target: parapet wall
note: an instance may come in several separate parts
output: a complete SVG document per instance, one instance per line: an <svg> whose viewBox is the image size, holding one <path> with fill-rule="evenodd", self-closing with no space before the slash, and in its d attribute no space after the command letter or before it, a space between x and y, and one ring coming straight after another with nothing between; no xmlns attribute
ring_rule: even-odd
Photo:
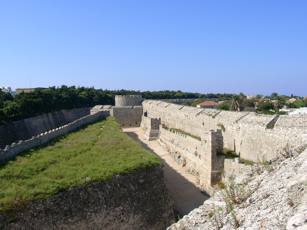
<svg viewBox="0 0 307 230"><path fill-rule="evenodd" d="M4 148L5 146L10 144L14 142L18 142L20 140L25 140L29 139L33 136L35 136L46 131L51 130L64 125L75 120L90 114L90 108L80 108L78 109L66 110L62 110L57 112L49 113L38 116L25 119L17 121L4 125L0 126L0 148Z"/></svg>
<svg viewBox="0 0 307 230"><path fill-rule="evenodd" d="M232 177L235 176L239 176L243 174L248 175L248 174L252 175L252 167L251 165L247 165L239 162L239 158L234 158L236 159L225 159L224 162L224 172L223 177L226 178Z"/></svg>
<svg viewBox="0 0 307 230"><path fill-rule="evenodd" d="M88 115L84 117L78 119L72 122L51 130L45 132L38 135L34 136L27 140L21 140L17 143L15 143L8 145L3 149L0 150L0 165L14 158L19 154L23 152L47 143L56 138L67 134L78 129L83 126L97 121L105 118L109 115L109 111L105 111L101 111L96 113L92 115Z"/></svg>
<svg viewBox="0 0 307 230"><path fill-rule="evenodd" d="M289 117L285 115L277 117L273 115L260 115L250 112L238 112L222 111L211 109L203 109L186 106L172 104L160 101L147 100L143 102L143 110L149 118L159 119L162 125L175 129L179 129L190 134L201 137L207 131L220 129L222 132L224 147L233 150L239 154L241 158L248 160L255 161L271 160L277 157L286 147L296 147L305 144L307 140L307 119L305 115Z"/></svg>

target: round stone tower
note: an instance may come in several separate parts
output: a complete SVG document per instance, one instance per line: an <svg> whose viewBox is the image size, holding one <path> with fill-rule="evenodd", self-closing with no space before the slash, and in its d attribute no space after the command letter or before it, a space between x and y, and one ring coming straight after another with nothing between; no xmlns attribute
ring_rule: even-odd
<svg viewBox="0 0 307 230"><path fill-rule="evenodd" d="M115 106L138 106L142 105L142 103L143 99L141 95L116 95L115 98Z"/></svg>

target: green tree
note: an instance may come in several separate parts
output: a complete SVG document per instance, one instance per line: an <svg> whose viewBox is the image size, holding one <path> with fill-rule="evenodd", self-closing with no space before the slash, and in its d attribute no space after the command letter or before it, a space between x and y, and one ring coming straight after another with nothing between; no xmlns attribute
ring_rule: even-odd
<svg viewBox="0 0 307 230"><path fill-rule="evenodd" d="M4 102L9 100L13 100L13 98L11 94L9 93L3 92L0 88L0 107L2 107Z"/></svg>
<svg viewBox="0 0 307 230"><path fill-rule="evenodd" d="M274 113L275 110L273 109L275 109L274 104L270 101L260 101L259 103L258 101L257 110L258 112L267 113Z"/></svg>
<svg viewBox="0 0 307 230"><path fill-rule="evenodd" d="M277 100L279 96L278 93L274 92L271 94L271 99L273 100Z"/></svg>
<svg viewBox="0 0 307 230"><path fill-rule="evenodd" d="M244 107L243 106L243 102L246 98L246 96L242 93L239 94L241 95L235 96L233 97L231 105L231 110L240 112L241 111L242 111Z"/></svg>
<svg viewBox="0 0 307 230"><path fill-rule="evenodd" d="M300 100L296 101L287 105L289 106L287 107L292 108L300 108L305 106L305 102L303 100Z"/></svg>
<svg viewBox="0 0 307 230"><path fill-rule="evenodd" d="M223 110L229 111L231 107L231 104L229 102L225 102L217 106L218 109Z"/></svg>

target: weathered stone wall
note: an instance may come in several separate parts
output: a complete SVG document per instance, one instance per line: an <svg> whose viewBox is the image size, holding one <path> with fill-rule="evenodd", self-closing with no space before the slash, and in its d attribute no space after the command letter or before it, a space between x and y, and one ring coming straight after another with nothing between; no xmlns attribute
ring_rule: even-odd
<svg viewBox="0 0 307 230"><path fill-rule="evenodd" d="M226 178L234 176L234 177L239 176L243 174L251 174L252 172L252 166L244 164L239 162L239 158L235 158L237 159L225 159L224 162L224 170L223 177Z"/></svg>
<svg viewBox="0 0 307 230"><path fill-rule="evenodd" d="M180 165L187 168L187 171L194 175L199 175L199 171L203 167L198 163L203 160L205 156L203 154L202 150L201 141L186 135L182 134L178 132L173 132L161 127L159 141L168 151L176 161Z"/></svg>
<svg viewBox="0 0 307 230"><path fill-rule="evenodd" d="M52 113L49 113L34 117L28 118L23 120L17 121L4 125L0 126L0 148L4 148L5 146L10 144L14 142L18 142L20 140L25 140L44 132L64 125L77 119L90 114L90 108L78 108L80 109L64 110Z"/></svg>
<svg viewBox="0 0 307 230"><path fill-rule="evenodd" d="M169 198L163 180L163 173L161 167L153 167L146 169L142 169L126 175L117 175L107 182L97 182L88 184L83 187L73 188L55 195L46 200L33 201L27 204L19 210L8 215L0 214L0 229L6 230L29 229L39 229L43 230L56 229L101 229L105 230L114 229L148 229L163 230L175 222L172 203Z"/></svg>
<svg viewBox="0 0 307 230"><path fill-rule="evenodd" d="M307 114L305 115L296 115L288 116L284 115L279 117L278 121L276 123L275 127L288 128L286 127L295 128L299 128L306 129L307 119Z"/></svg>
<svg viewBox="0 0 307 230"><path fill-rule="evenodd" d="M205 131L221 129L222 131L224 147L236 151L243 159L254 161L270 160L276 158L282 150L288 146L298 146L304 144L303 137L307 135L307 119L304 115L292 117L284 116L279 117L268 115L260 115L250 112L236 112L222 111L211 109L203 109L186 106L172 104L160 101L147 100L143 102L144 113L150 118L160 119L161 123L171 128L179 129L197 136L201 136Z"/></svg>
<svg viewBox="0 0 307 230"><path fill-rule="evenodd" d="M34 136L27 140L21 140L17 143L14 143L10 145L7 145L4 149L0 150L0 164L4 163L11 159L15 158L19 154L25 151L39 146L47 143L56 138L67 134L83 126L97 121L106 118L110 114L108 110L102 111L97 113L80 118L72 122L56 128L45 132L38 135Z"/></svg>
<svg viewBox="0 0 307 230"><path fill-rule="evenodd" d="M124 106L141 106L143 99L141 95L116 95L115 98L115 106L121 107Z"/></svg>
<svg viewBox="0 0 307 230"><path fill-rule="evenodd" d="M92 115L105 110L110 110L112 107L112 105L97 105L93 107L92 107L90 111L91 116Z"/></svg>
<svg viewBox="0 0 307 230"><path fill-rule="evenodd" d="M111 116L115 117L115 118L119 124L123 127L139 127L141 124L142 117L143 111L143 107L141 106L128 106L118 107L116 106L111 109Z"/></svg>
<svg viewBox="0 0 307 230"><path fill-rule="evenodd" d="M225 184L228 190L231 188L232 193L227 195L225 191L219 192L203 203L203 205L193 211L182 219L177 223L169 227L168 230L220 229L229 230L258 230L262 229L269 230L278 230L282 229L286 230L303 230L307 229L307 224L306 220L307 216L306 209L307 211L307 149L300 153L293 154L292 157L280 159L269 166L261 169L258 165L253 168L254 173L250 173L249 170L245 173L244 169L240 169L240 174L235 177L233 182L226 181ZM229 206L229 199L239 198L241 202L232 202L232 207ZM226 167L230 170L233 167Z"/></svg>
<svg viewBox="0 0 307 230"><path fill-rule="evenodd" d="M181 165L186 171L195 176L198 180L198 187L212 195L213 191L213 185L220 181L223 168L223 157L217 154L221 151L222 144L220 144L219 136L219 132L211 131L203 133L203 134L200 138L191 136L190 135L166 128L161 125L160 130L159 141L164 148L166 149L179 165Z"/></svg>
<svg viewBox="0 0 307 230"><path fill-rule="evenodd" d="M185 104L189 104L196 100L196 98L178 98L176 99L161 99L161 101L163 101L171 103L180 104L184 105Z"/></svg>
<svg viewBox="0 0 307 230"><path fill-rule="evenodd" d="M159 119L149 118L145 116L142 117L141 127L144 131L145 138L148 140L153 140L158 139L160 132L160 121Z"/></svg>

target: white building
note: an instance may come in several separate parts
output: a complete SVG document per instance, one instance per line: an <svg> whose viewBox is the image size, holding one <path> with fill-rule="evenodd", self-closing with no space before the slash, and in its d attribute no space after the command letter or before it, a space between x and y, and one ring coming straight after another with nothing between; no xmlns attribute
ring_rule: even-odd
<svg viewBox="0 0 307 230"><path fill-rule="evenodd" d="M12 94L12 90L11 87L0 87L1 91Z"/></svg>

